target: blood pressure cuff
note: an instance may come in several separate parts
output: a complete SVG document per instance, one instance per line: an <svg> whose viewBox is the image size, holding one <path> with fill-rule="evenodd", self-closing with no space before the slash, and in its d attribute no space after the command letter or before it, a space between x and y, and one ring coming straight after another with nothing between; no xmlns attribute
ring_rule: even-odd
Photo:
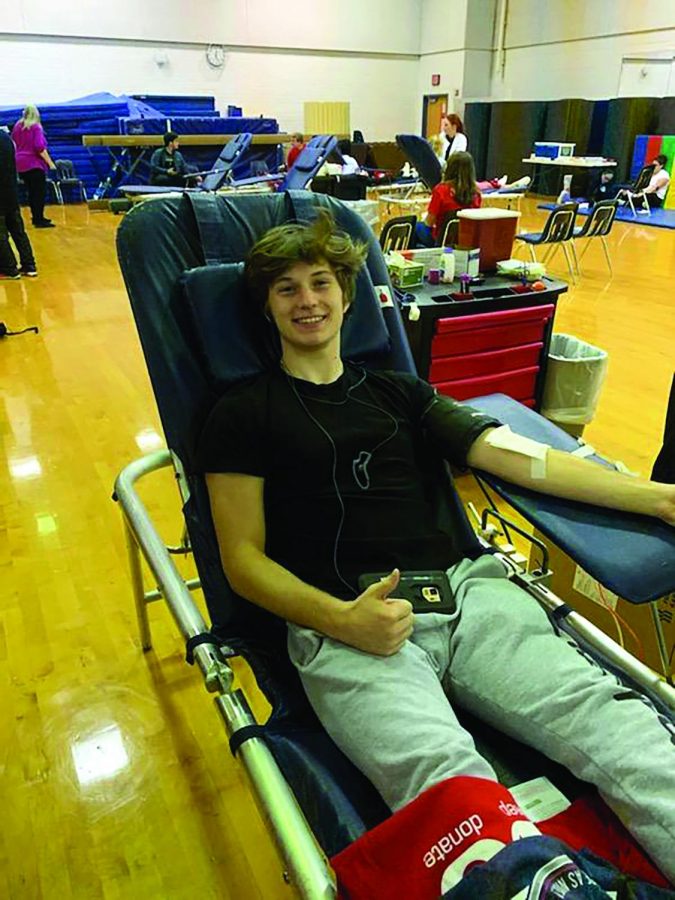
<svg viewBox="0 0 675 900"><path fill-rule="evenodd" d="M503 424L491 415L483 413L469 406L460 403L447 396L434 392L434 396L430 401L422 416L422 424L426 431L431 445L441 458L448 459L458 466L466 466L468 453L475 440L488 428L498 427Z"/></svg>

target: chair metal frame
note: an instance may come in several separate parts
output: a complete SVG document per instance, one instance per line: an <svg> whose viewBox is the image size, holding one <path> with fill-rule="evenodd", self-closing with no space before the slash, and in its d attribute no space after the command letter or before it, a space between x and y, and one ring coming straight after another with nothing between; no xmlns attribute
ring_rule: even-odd
<svg viewBox="0 0 675 900"><path fill-rule="evenodd" d="M160 450L140 458L126 466L115 481L114 499L118 500L123 514L128 560L143 652L153 649L147 604L164 598L184 640L206 633L209 629L190 593L200 587L199 579L185 580L180 574L136 490L136 483L142 478L161 469L174 467L182 497L188 496L179 460L168 450ZM337 895L330 868L271 752L261 737L251 737L239 745L236 753L250 778L256 799L266 821L271 825L276 843L286 867L286 876L306 900L326 900ZM244 694L240 689L233 690L234 673L227 661L230 650L209 644L200 644L193 649L194 660L202 674L207 691L215 695L214 700L228 737L257 724ZM158 588L145 591L141 558L146 561Z"/></svg>
<svg viewBox="0 0 675 900"><path fill-rule="evenodd" d="M528 245L533 263L538 261L534 247L540 245L548 245L542 260L543 264L550 263L559 247L562 247L573 283L576 283L575 272L575 265L578 271L578 261L576 257L576 250L572 239L578 207L577 203L567 203L558 206L551 211L537 240L528 240L522 235L517 235L516 239Z"/></svg>
<svg viewBox="0 0 675 900"><path fill-rule="evenodd" d="M337 895L329 865L284 777L242 692L233 688L233 672L227 659L235 654L236 637L231 638L232 648L222 645L210 630L190 593L201 586L198 579L184 579L177 570L171 555L173 548L166 547L136 489L141 480L162 469L173 468L179 493L175 498L183 509L194 503L182 463L177 454L165 448L128 464L116 479L114 497L118 501L123 517L132 585L143 651L150 650L152 643L147 604L165 599L184 642L189 642L190 652L202 674L207 690L215 695L215 703L227 733L233 753L241 760L251 780L253 794L270 824L290 880L303 898L327 900ZM675 711L675 689L579 615L567 618L581 623L590 643L632 677L639 687L654 696L668 709ZM542 579L546 573L533 572L530 576L505 555L502 561L512 577L545 607L563 603L543 587ZM154 582L151 590L145 589L142 559L146 562ZM141 223L151 209L150 205L133 213ZM189 542L183 541L180 552L189 551ZM200 205L201 198L194 198L193 208ZM300 195L296 200L301 207L303 199ZM127 267L133 258L125 256Z"/></svg>
<svg viewBox="0 0 675 900"><path fill-rule="evenodd" d="M139 480L161 469L173 467L182 500L186 501L188 490L180 462L169 450L165 449L144 456L127 465L116 478L113 498L119 502L123 517L131 582L143 652L153 649L147 608L150 603L164 599L184 641L207 632L208 628L191 594L200 587L198 579L186 580L181 576L136 489ZM261 737L255 736L240 742L236 752L249 777L254 796L265 819L269 822L285 867L284 878L296 887L303 900L329 900L338 896L331 869L271 752ZM194 659L203 677L206 689L211 693L229 739L245 729L255 728L257 724L242 689L233 689L234 674L227 660L234 653L227 648L204 643L193 648ZM573 611L566 614L566 622L572 632L670 709L675 711L675 689L579 613ZM507 554L497 552L510 578L548 611L554 612L566 604L544 585L549 572L542 569L529 573ZM147 564L157 588L145 591L141 559Z"/></svg>
<svg viewBox="0 0 675 900"><path fill-rule="evenodd" d="M51 189L54 195L54 201L59 205L64 205L64 201L59 182L56 179L46 178L46 190L47 192Z"/></svg>
<svg viewBox="0 0 675 900"><path fill-rule="evenodd" d="M580 263L594 238L600 238L610 274L613 274L612 263L606 238L613 226L618 208L618 202L615 198L598 202L586 218L582 226L574 231L572 242L573 248L575 239L589 238L587 242L577 259L577 270L580 274Z"/></svg>
<svg viewBox="0 0 675 900"><path fill-rule="evenodd" d="M458 243L459 220L457 216L457 210L448 214L439 231L439 237L436 246L443 247L451 247Z"/></svg>
<svg viewBox="0 0 675 900"><path fill-rule="evenodd" d="M644 194L644 189L648 186L654 171L654 165L650 164L642 168L637 177L634 183L626 192L627 201L635 218L637 218L638 212L635 207L634 200L636 197L640 197L642 202L642 206L639 211L644 214L651 215L651 210Z"/></svg>
<svg viewBox="0 0 675 900"><path fill-rule="evenodd" d="M384 254L393 251L406 250L410 248L415 232L417 221L417 216L413 215L406 215L392 218L386 221L379 236L379 242Z"/></svg>
<svg viewBox="0 0 675 900"><path fill-rule="evenodd" d="M88 200L86 189L82 180L77 177L75 167L72 161L68 159L55 159L56 173L56 179L53 183L60 205L64 203L62 191L62 187L77 187L80 192L82 203Z"/></svg>

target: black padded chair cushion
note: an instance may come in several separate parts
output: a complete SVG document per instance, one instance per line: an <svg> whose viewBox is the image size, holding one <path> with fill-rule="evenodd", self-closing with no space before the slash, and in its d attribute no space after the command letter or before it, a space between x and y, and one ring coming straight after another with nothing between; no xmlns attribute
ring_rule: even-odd
<svg viewBox="0 0 675 900"><path fill-rule="evenodd" d="M262 373L279 359L278 339L273 328L252 306L243 278L243 263L229 263L196 268L184 273L181 279L190 311L203 366L214 388L219 391L236 382ZM343 355L352 362L366 363L386 354L390 351L390 341L380 308L380 302L367 269L363 268L357 280L356 298L343 326ZM234 343L231 338L234 333L242 338Z"/></svg>

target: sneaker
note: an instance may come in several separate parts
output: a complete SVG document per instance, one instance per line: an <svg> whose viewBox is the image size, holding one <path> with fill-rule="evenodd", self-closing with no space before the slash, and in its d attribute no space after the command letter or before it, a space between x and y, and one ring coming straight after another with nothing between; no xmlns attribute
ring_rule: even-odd
<svg viewBox="0 0 675 900"><path fill-rule="evenodd" d="M40 222L34 223L34 228L51 228L56 226L51 220L44 220Z"/></svg>
<svg viewBox="0 0 675 900"><path fill-rule="evenodd" d="M26 277L34 278L38 276L38 271L34 268L28 268L22 267L20 274L21 276Z"/></svg>
<svg viewBox="0 0 675 900"><path fill-rule="evenodd" d="M16 280L20 279L21 275L18 270L14 273L6 273L0 272L0 280Z"/></svg>

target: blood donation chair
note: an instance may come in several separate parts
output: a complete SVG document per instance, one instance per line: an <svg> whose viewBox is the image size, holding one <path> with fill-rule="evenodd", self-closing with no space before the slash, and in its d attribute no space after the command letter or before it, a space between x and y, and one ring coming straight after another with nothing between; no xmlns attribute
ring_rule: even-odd
<svg viewBox="0 0 675 900"><path fill-rule="evenodd" d="M144 185L129 185L122 188L128 198L183 192L203 193L217 191L227 187L233 190L267 184L279 190L304 189L319 170L330 153L337 146L337 138L331 135L318 135L313 137L302 150L291 169L286 173L258 175L234 181L231 176L234 165L244 155L252 141L253 134L240 133L226 144L211 170L205 174L204 180L199 187L189 188Z"/></svg>
<svg viewBox="0 0 675 900"><path fill-rule="evenodd" d="M230 182L225 188L234 191L239 188L250 187L267 183L277 191L294 190L302 190L308 188L312 180L317 174L337 145L337 138L332 135L315 135L310 139L297 157L294 163L287 172L260 176L255 176Z"/></svg>
<svg viewBox="0 0 675 900"><path fill-rule="evenodd" d="M443 167L427 141L417 135L411 134L401 134L396 136L396 142L408 160L417 170L421 180L430 192L442 179ZM509 187L480 190L483 195L523 195L528 187L519 188Z"/></svg>
<svg viewBox="0 0 675 900"><path fill-rule="evenodd" d="M398 134L395 141L410 163L417 171L421 180L430 193L436 185L442 180L442 166L428 142L419 136L411 134Z"/></svg>
<svg viewBox="0 0 675 900"><path fill-rule="evenodd" d="M297 157L293 165L289 170L279 187L279 191L290 190L301 190L307 188L311 180L327 160L328 156L336 149L338 141L334 135L315 135L310 139Z"/></svg>
<svg viewBox="0 0 675 900"><path fill-rule="evenodd" d="M195 444L205 418L217 397L234 383L276 364L274 332L260 333L261 322L253 321L242 278L243 261L253 242L274 225L312 218L320 206L331 210L339 226L370 246L367 260L358 277L355 303L343 330L344 357L366 366L415 371L380 247L370 228L355 212L328 195L289 191L270 194L185 194L138 205L122 221L117 238L118 255L168 446L128 464L115 481L115 494L124 518L132 580L143 650L151 648L147 605L158 598L166 601L186 647L186 660L198 666L223 720L233 754L243 763L272 831L291 881L303 898L334 898L335 889L326 860L390 815L382 799L332 742L315 718L286 652L284 622L233 594L221 567L205 482L194 468ZM581 565L620 595L645 603L675 588L675 538L664 524L536 496L482 476L570 552L581 550ZM575 632L577 641L607 667L618 672L666 717L673 717L675 690L554 597L541 583L541 573L524 573L505 559L514 579L548 609L558 628ZM459 710L481 752L488 756L507 786L544 773L569 796L588 788L559 766ZM174 470L186 526L182 547L193 552L199 579L185 582L137 493L136 482L167 466ZM495 394L475 403L526 433L566 450L577 443L528 409ZM257 723L241 690L233 690L229 657L245 657L273 710L265 723ZM429 454L427 489L434 500L442 528L451 507L461 508L447 468ZM494 550L479 539L464 516L464 526L451 534L458 552L471 557ZM211 617L207 624L190 594L200 585ZM157 588L145 589L140 558L147 563Z"/></svg>
<svg viewBox="0 0 675 900"><path fill-rule="evenodd" d="M226 143L209 171L198 173L192 173L191 178L200 173L203 177L201 185L194 187L186 187L163 185L124 185L120 188L129 199L135 196L158 195L182 191L206 192L218 190L232 175L233 168L247 152L254 136L250 133L243 132L233 136L231 140Z"/></svg>

